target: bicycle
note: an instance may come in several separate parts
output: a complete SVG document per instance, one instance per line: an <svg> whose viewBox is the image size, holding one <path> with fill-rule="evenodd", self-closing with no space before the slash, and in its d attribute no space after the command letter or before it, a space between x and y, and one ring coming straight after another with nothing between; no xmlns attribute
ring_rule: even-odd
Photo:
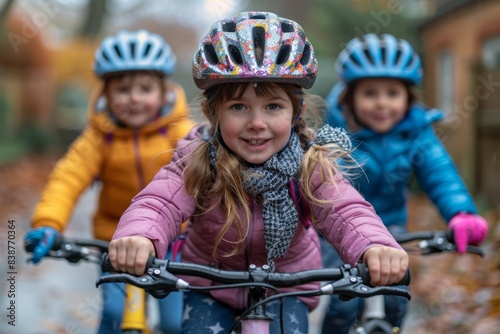
<svg viewBox="0 0 500 334"><path fill-rule="evenodd" d="M126 282L142 289L157 298L162 298L172 291L200 291L205 292L215 289L226 289L238 287L248 287L248 307L235 321L229 332L237 331L244 334L253 333L265 334L269 332L269 324L272 319L266 312L266 304L277 299L290 296L317 296L329 294L338 294L345 298L360 297L367 297L379 294L388 294L401 296L410 299L412 295L406 290L389 286L372 287L364 283L369 281L368 268L363 263L353 267L347 264L337 268L328 268L311 270L292 273L280 273L270 272L269 266L265 265L258 267L253 264L249 265L248 271L230 271L197 264L169 261L151 257L148 262L145 275L138 277L125 273L115 273L106 253L102 260L102 271L112 273L98 279L95 286L115 282ZM312 282L329 282L317 290L289 292L281 293L278 288L295 286ZM200 277L221 283L221 285L211 286L192 286L186 281L174 275L193 276ZM408 285L410 281L409 270L406 276L396 285ZM280 312L280 324L283 326L282 312ZM267 295L268 290L272 290L275 294ZM281 333L285 332L282 326Z"/></svg>
<svg viewBox="0 0 500 334"><path fill-rule="evenodd" d="M457 250L456 246L453 241L453 231L439 231L419 231L400 234L394 236L397 242L404 245L412 242L419 241L417 245L408 245L403 248L410 254L428 255L445 252L452 252ZM373 296L365 300L363 313L359 322L355 324L349 333L358 334L390 334L399 333L400 328L394 328L386 319L384 300L383 296ZM480 247L472 246L467 246L467 252L483 256L484 254Z"/></svg>
<svg viewBox="0 0 500 334"><path fill-rule="evenodd" d="M59 237L55 241L50 252L44 257L59 259L63 259L71 263L75 264L81 261L84 261L100 265L102 260L102 256L107 252L109 243L105 241L96 239L90 240L71 239L63 237ZM121 325L121 330L123 334L149 334L153 333L147 323L147 296L145 291L132 285L126 284L124 292L126 296L125 300L123 317ZM27 253L32 253L35 247L31 242L25 242L24 247Z"/></svg>

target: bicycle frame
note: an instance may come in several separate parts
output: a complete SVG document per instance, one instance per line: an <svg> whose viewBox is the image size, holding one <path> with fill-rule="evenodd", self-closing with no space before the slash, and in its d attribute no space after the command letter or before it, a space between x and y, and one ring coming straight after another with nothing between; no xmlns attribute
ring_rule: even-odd
<svg viewBox="0 0 500 334"><path fill-rule="evenodd" d="M365 297L380 294L388 294L404 296L409 299L410 295L408 291L392 287L371 287L362 282L369 282L368 269L362 263L355 267L344 265L339 268L317 269L292 273L275 273L270 271L267 265L260 267L250 265L248 271L229 271L201 265L188 263L179 263L151 258L148 264L147 274L139 277L123 273L106 275L97 280L96 285L115 282L126 282L144 289L156 298L163 298L171 291L208 291L214 289L248 286L248 309L241 314L229 332L236 329L237 325L241 321L241 334L256 333L262 334L269 333L269 324L272 318L266 314L265 304L273 300L290 296L317 296L334 293L348 297L364 296ZM277 288L284 287L292 287L310 282L330 282L318 290L281 293ZM192 286L187 282L173 275L196 276L222 283L222 285L203 287ZM104 254L102 267L103 272L113 272L109 259ZM409 284L409 274L398 285ZM266 297L266 289L271 289L276 293Z"/></svg>
<svg viewBox="0 0 500 334"><path fill-rule="evenodd" d="M123 333L132 333L130 332L145 334L150 334L151 330L147 324L147 296L145 291L127 283L125 287L126 297L124 307L124 311L121 329Z"/></svg>

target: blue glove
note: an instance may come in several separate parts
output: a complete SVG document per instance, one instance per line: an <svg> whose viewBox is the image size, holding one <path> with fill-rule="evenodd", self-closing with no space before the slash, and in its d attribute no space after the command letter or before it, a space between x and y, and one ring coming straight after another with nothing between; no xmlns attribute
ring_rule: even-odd
<svg viewBox="0 0 500 334"><path fill-rule="evenodd" d="M33 255L31 261L36 265L44 256L48 254L51 249L53 245L55 240L59 237L59 233L55 229L51 227L42 227L34 229L27 232L24 238L26 244L30 244L34 246Z"/></svg>

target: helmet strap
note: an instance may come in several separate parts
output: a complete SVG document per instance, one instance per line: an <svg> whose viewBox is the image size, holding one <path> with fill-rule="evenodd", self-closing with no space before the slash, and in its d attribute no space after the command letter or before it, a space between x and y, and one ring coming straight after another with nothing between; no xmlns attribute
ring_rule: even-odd
<svg viewBox="0 0 500 334"><path fill-rule="evenodd" d="M292 124L292 126L290 136L291 137L293 132L295 131L295 127L298 121L301 117L302 116L304 100L302 96L303 95L301 91L296 91L296 94L300 96L299 104L298 109L297 115L296 115Z"/></svg>

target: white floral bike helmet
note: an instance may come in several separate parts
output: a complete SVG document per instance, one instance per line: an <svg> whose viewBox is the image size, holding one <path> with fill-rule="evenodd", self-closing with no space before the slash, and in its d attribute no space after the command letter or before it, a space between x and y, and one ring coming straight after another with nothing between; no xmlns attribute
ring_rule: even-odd
<svg viewBox="0 0 500 334"><path fill-rule="evenodd" d="M167 76L171 75L175 70L176 58L170 46L160 35L149 32L145 30L137 31L120 31L116 35L106 37L101 43L100 47L96 50L93 69L98 77L104 77L111 74L127 71L141 70L144 71L156 71L164 74Z"/></svg>
<svg viewBox="0 0 500 334"><path fill-rule="evenodd" d="M219 21L212 26L209 33L203 38L194 56L192 69L194 81L198 88L206 90L218 84L232 82L276 82L296 84L306 89L312 87L317 75L318 65L313 48L300 25L294 21L279 17L275 14L268 12L243 12L233 17ZM260 57L256 52L259 48L263 51Z"/></svg>

